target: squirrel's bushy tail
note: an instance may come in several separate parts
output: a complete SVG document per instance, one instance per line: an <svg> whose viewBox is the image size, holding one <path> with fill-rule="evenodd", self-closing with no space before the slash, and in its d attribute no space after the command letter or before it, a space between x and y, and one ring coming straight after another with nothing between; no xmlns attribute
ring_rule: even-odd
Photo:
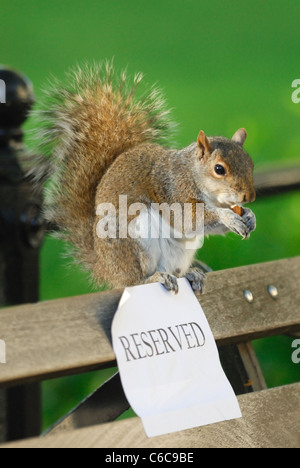
<svg viewBox="0 0 300 468"><path fill-rule="evenodd" d="M106 170L121 153L139 144L149 142L163 144L170 135L172 124L161 93L153 87L147 90L139 91L143 75L137 74L130 82L123 71L118 77L110 61L104 64L80 67L67 74L67 85L55 82L45 94L45 100L40 109L34 112L38 127L36 133L39 143L39 153L43 155L34 164L32 171L37 180L49 182L46 187L45 216L47 220L56 224L62 237L74 245L77 257L88 269L92 269L95 260L94 245L95 198L97 186Z"/></svg>

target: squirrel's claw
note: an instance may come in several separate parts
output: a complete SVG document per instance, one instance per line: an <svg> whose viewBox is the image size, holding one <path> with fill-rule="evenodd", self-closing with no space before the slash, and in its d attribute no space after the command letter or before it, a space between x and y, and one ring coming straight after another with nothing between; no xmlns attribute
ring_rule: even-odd
<svg viewBox="0 0 300 468"><path fill-rule="evenodd" d="M160 280L159 280L167 290L173 292L171 293L177 294L179 289L178 284L177 277L173 275L166 273L160 273Z"/></svg>
<svg viewBox="0 0 300 468"><path fill-rule="evenodd" d="M158 271L153 275L146 280L145 283L146 284L158 282L162 284L166 289L174 294L177 294L179 289L178 284L177 277L171 274L164 272L160 272Z"/></svg>
<svg viewBox="0 0 300 468"><path fill-rule="evenodd" d="M228 230L233 232L242 237L242 238L246 238L249 233L249 229L248 229L245 221L244 218L235 213L231 210L227 209L224 209L219 212L220 217L220 221L225 225Z"/></svg>
<svg viewBox="0 0 300 468"><path fill-rule="evenodd" d="M256 219L255 215L252 211L252 210L248 208L244 208L244 213L242 217L244 220L249 231L247 238L249 238L252 231L253 232L256 228Z"/></svg>
<svg viewBox="0 0 300 468"><path fill-rule="evenodd" d="M243 238L243 240L249 238L251 233L256 229L256 219L254 213L248 208L244 208L244 212L243 216L240 216L231 210L225 209L219 211L220 220L227 228L229 230L235 233Z"/></svg>

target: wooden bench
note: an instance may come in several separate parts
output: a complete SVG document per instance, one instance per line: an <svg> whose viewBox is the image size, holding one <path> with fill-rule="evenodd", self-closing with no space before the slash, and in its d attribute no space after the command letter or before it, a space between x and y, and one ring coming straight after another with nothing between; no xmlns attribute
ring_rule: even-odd
<svg viewBox="0 0 300 468"><path fill-rule="evenodd" d="M0 447L190 447L300 447L300 383L268 390L251 344L251 340L283 333L294 334L300 331L300 257L268 263L209 273L206 291L200 300L217 342L223 367L239 399L244 418L151 439L146 439L140 421L136 418L118 422L113 421L129 407L118 374L114 376L79 405L43 437L24 439L39 434L41 405L40 382L45 379L116 366L115 358L111 345L110 328L122 291L113 291L66 299L38 303L39 277L39 252L47 226L41 216L42 194L36 192L25 177L20 163L27 150L22 144L22 124L33 101L32 87L24 77L0 67L0 77L5 76L7 88L14 98L9 106L2 104L0 108L1 121L6 123L0 130L0 306L27 304L0 310L0 339L6 342L7 364L0 364L0 441L22 439L16 442L4 444ZM256 174L255 185L259 197L273 195L300 188L300 167L270 170ZM25 91L20 102L15 83L20 83ZM252 291L253 302L247 302L244 291ZM276 286L278 297L270 295L269 286Z"/></svg>
<svg viewBox="0 0 300 468"><path fill-rule="evenodd" d="M268 390L237 397L243 414L243 419L234 420L149 439L145 437L141 421L135 418L66 432L44 438L37 438L4 445L0 448L116 448L174 448L178 449L209 448L299 448L300 439L299 416L299 384Z"/></svg>
<svg viewBox="0 0 300 468"><path fill-rule="evenodd" d="M107 424L98 424L111 421L128 407L117 375L91 398L91 402L83 404L43 438L35 438L13 443L14 447L70 447L75 446L112 447L224 447L300 447L300 383L263 391L265 386L259 366L249 342L254 339L285 333L291 334L300 331L300 257L209 273L206 290L200 300L220 350L225 346L238 346L244 366L244 386L258 391L238 396L243 414L242 420L230 421L152 439L146 439L141 424L136 418ZM122 291L111 291L11 308L1 311L1 336L9 345L7 351L7 364L1 367L0 386L22 384L54 377L93 370L115 365L115 356L111 345L110 328ZM244 290L252 291L254 300L251 304L245 299ZM268 289L271 285L277 288L279 295L275 298L271 296Z"/></svg>

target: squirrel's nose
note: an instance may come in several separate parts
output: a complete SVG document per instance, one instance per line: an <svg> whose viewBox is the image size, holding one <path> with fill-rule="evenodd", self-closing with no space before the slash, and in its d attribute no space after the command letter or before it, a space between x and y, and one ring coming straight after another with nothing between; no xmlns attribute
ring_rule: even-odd
<svg viewBox="0 0 300 468"><path fill-rule="evenodd" d="M251 193L250 200L250 202L254 202L256 199L256 192L254 188Z"/></svg>
<svg viewBox="0 0 300 468"><path fill-rule="evenodd" d="M254 189L252 189L252 190L244 194L243 204L244 203L254 202L256 198L256 193Z"/></svg>

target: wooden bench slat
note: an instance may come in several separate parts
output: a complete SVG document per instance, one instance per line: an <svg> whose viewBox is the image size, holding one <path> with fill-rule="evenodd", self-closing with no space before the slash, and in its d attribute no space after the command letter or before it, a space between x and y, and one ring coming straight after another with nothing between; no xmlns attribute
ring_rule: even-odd
<svg viewBox="0 0 300 468"><path fill-rule="evenodd" d="M287 167L277 168L273 170L267 169L267 170L255 173L254 176L255 188L257 192L257 196L260 197L267 195L273 195L278 194L282 192L293 190L300 190L300 165L293 167Z"/></svg>
<svg viewBox="0 0 300 468"><path fill-rule="evenodd" d="M140 419L135 418L47 436L3 445L1 448L117 448L201 448L282 448L300 448L300 422L299 418L300 406L300 384L291 385L240 396L238 398L244 418L224 422L148 439L144 433Z"/></svg>
<svg viewBox="0 0 300 468"><path fill-rule="evenodd" d="M0 386L11 385L105 367L115 364L115 358L110 342L110 331L112 319L123 291L110 291L88 295L16 307L0 310L0 338L6 341L7 364L0 366ZM300 256L296 258L220 271L208 274L206 290L200 301L218 344L237 343L284 332L300 330ZM268 293L267 287L270 283L278 288L278 297L275 301ZM254 296L253 304L247 303L242 292L246 289L250 289Z"/></svg>

